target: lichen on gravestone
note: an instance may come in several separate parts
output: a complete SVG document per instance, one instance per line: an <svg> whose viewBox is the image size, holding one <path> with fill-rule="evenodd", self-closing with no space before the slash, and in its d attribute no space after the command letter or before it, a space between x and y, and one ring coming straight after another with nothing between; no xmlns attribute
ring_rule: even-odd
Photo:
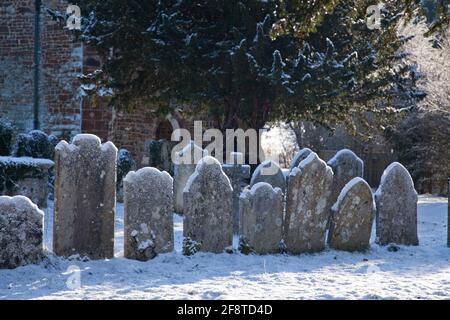
<svg viewBox="0 0 450 320"><path fill-rule="evenodd" d="M0 269L5 268L10 269L29 264L37 263L41 262L44 256L43 251L43 217L44 213L33 203L27 198L23 196L16 196L12 197L4 196L0 196Z"/></svg>
<svg viewBox="0 0 450 320"><path fill-rule="evenodd" d="M173 251L174 244L173 237L173 193L172 189L173 181L172 177L165 171L162 172L155 168L149 167L145 167L136 171L132 171L128 173L124 180L124 219L125 223L124 228L124 255L126 258L146 261L152 258L159 253L164 253Z"/></svg>

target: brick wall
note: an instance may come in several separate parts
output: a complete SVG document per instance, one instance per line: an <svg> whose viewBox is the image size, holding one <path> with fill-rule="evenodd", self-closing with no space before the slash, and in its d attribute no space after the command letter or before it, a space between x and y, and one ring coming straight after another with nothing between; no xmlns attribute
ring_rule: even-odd
<svg viewBox="0 0 450 320"><path fill-rule="evenodd" d="M22 131L32 128L33 124L33 42L34 18L34 2L31 0L22 0L8 1L2 0L0 3L0 110L0 116L6 116Z"/></svg>
<svg viewBox="0 0 450 320"><path fill-rule="evenodd" d="M40 38L41 47L40 58L40 111L39 116L41 129L48 133L54 134L61 138L67 139L80 132L81 122L81 100L77 95L78 83L76 75L81 72L82 62L82 45L75 42L71 34L64 30L63 26L52 20L50 16L45 12L45 6L62 10L67 7L68 2L61 0L42 0L43 6L41 11ZM33 65L35 6L34 0L1 0L0 6L0 116L8 117L20 133L33 129Z"/></svg>
<svg viewBox="0 0 450 320"><path fill-rule="evenodd" d="M62 0L44 0L41 12L41 32L40 41L41 45L40 64L40 118L41 129L62 139L68 140L79 132L97 134L103 141L112 140L118 148L127 148L133 155L139 164L142 160L145 141L151 139L170 139L172 129L167 120L153 116L145 104L129 112L108 106L108 101L98 99L94 102L87 98L81 99L78 94L79 83L77 79L77 74L92 72L102 66L95 50L74 41L73 37L61 24L54 21L45 11L45 6L64 11L69 2ZM0 116L7 116L16 127L18 132L26 132L33 129L33 60L35 5L33 0L0 0ZM180 126L193 132L193 120L179 121Z"/></svg>

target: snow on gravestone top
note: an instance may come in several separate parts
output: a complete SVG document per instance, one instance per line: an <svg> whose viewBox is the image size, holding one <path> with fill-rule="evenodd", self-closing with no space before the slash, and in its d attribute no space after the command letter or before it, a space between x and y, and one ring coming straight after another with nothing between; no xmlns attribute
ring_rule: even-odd
<svg viewBox="0 0 450 320"><path fill-rule="evenodd" d="M333 177L332 169L312 151L307 158L300 162L299 166L294 168L290 173L288 181L287 198L286 219L285 223L286 237L285 239L287 251L295 254L307 252L315 252L323 250L325 246L325 238L326 228L329 217L329 211L327 207L327 202L330 194Z"/></svg>
<svg viewBox="0 0 450 320"><path fill-rule="evenodd" d="M330 195L329 206L333 205L336 201L341 191L349 181L356 177L363 177L364 163L355 153L348 149L343 149L338 151L333 158L329 160L327 164L332 168L334 175L331 194Z"/></svg>
<svg viewBox="0 0 450 320"><path fill-rule="evenodd" d="M16 157L4 156L0 156L0 164L2 164L10 166L18 166L20 165L34 167L42 167L47 169L51 168L54 164L54 162L50 160L46 159L35 158L27 157Z"/></svg>
<svg viewBox="0 0 450 320"><path fill-rule="evenodd" d="M5 196L0 196L0 248L0 268L14 268L32 263L37 263L41 261L43 257L43 218L44 214L31 200L26 197L18 195L13 197Z"/></svg>
<svg viewBox="0 0 450 320"><path fill-rule="evenodd" d="M199 146L193 141L190 141L181 151L177 152L174 153L175 157L172 161L176 164L181 164L194 165L198 163L203 157L208 155L208 151L203 149Z"/></svg>
<svg viewBox="0 0 450 320"><path fill-rule="evenodd" d="M375 194L376 207L377 209L376 221L377 243L384 245L391 243L403 245L418 245L417 224L417 204L418 198L413 181L407 169L398 162L394 162L386 168L381 178L380 185Z"/></svg>
<svg viewBox="0 0 450 320"><path fill-rule="evenodd" d="M117 149L111 141L101 144L101 140L97 136L90 134L79 134L74 137L71 144L63 140L55 147L55 183L54 252L61 256L69 256L76 254L85 255L93 259L112 258L114 251L114 230L116 187L116 169Z"/></svg>
<svg viewBox="0 0 450 320"><path fill-rule="evenodd" d="M183 191L183 192L187 192L196 191L193 187L194 182L200 178L205 179L209 179L218 178L218 180L229 186L229 187L232 192L232 187L230 179L225 174L219 161L211 156L204 156L198 163L193 174L189 178Z"/></svg>
<svg viewBox="0 0 450 320"><path fill-rule="evenodd" d="M276 187L280 188L285 193L286 185L286 179L284 174L279 165L270 159L269 159L262 162L255 170L251 178L250 185L251 187L260 182L264 182L269 183L272 187Z"/></svg>
<svg viewBox="0 0 450 320"><path fill-rule="evenodd" d="M328 235L328 241L331 247L338 250L355 251L360 251L368 249L372 226L374 211L374 206L372 192L367 182L360 177L356 177L346 184L339 196L337 202L332 206L333 213L330 228Z"/></svg>
<svg viewBox="0 0 450 320"><path fill-rule="evenodd" d="M227 248L232 245L232 233L233 229L232 212L232 197L233 191L230 180L225 174L222 169L219 161L209 156L205 156L197 165L195 171L189 178L184 189L184 212L185 216L183 234L185 238L186 248L188 242L195 243L196 250L218 253L222 252ZM184 250L185 254L193 254L191 250Z"/></svg>
<svg viewBox="0 0 450 320"><path fill-rule="evenodd" d="M265 182L260 182L253 185L251 189L247 189L240 195L240 209L241 229L240 246L241 252L246 253L250 251L261 254L279 253L281 248L283 219L283 197L282 190L277 187L274 188L269 184Z"/></svg>
<svg viewBox="0 0 450 320"><path fill-rule="evenodd" d="M173 195L172 188L173 178L165 171L160 172L157 168L147 167L138 170L129 172L124 180L125 220L125 250L124 254L127 258L145 261L153 258L156 254L173 251Z"/></svg>
<svg viewBox="0 0 450 320"><path fill-rule="evenodd" d="M305 159L313 152L311 149L307 148L304 148L297 152L297 153L294 157L290 165L290 167L289 169L291 170L299 166L300 163Z"/></svg>
<svg viewBox="0 0 450 320"><path fill-rule="evenodd" d="M174 164L174 181L173 188L175 199L174 208L177 213L183 213L184 210L183 205L183 191L185 186L188 179L194 172L197 164L203 156L208 155L208 151L202 149L198 146L191 140L181 151L177 152L174 149L172 152L172 160Z"/></svg>

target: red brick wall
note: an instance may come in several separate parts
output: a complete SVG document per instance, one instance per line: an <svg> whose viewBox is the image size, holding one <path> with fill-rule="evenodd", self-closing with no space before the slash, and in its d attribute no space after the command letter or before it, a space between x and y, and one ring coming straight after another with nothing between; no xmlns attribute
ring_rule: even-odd
<svg viewBox="0 0 450 320"><path fill-rule="evenodd" d="M0 116L6 116L21 130L26 130L32 128L33 124L33 100L32 96L33 90L33 75L32 71L33 65L33 41L34 19L34 6L32 0L13 0L15 1L2 0L0 3L0 110Z"/></svg>
<svg viewBox="0 0 450 320"><path fill-rule="evenodd" d="M142 161L145 141L151 139L170 138L171 128L165 119L157 118L149 112L147 106L144 105L130 112L112 109L105 100L99 99L94 103L87 98L81 99L78 95L79 84L77 74L91 72L101 67L99 59L94 50L74 41L72 34L63 28L64 26L52 20L45 10L45 6L64 11L69 2L62 0L44 0L41 16L40 112L41 128L48 133L56 134L59 138L68 140L79 132L97 134L103 141L112 140L118 148L125 148L130 150L138 163ZM0 114L9 118L21 133L33 129L33 59L35 7L33 0L0 0ZM180 126L193 131L193 121L180 121Z"/></svg>
<svg viewBox="0 0 450 320"><path fill-rule="evenodd" d="M42 29L41 40L42 57L41 62L43 71L41 76L42 92L42 104L47 114L44 120L43 130L62 138L67 139L80 132L81 124L81 99L78 95L79 82L77 77L82 71L82 58L83 52L81 43L75 41L74 37L69 31L65 30L63 25L52 20L44 11L42 14L44 20ZM69 2L61 0L44 0L43 4L49 7L65 11Z"/></svg>
<svg viewBox="0 0 450 320"><path fill-rule="evenodd" d="M41 12L41 41L40 70L40 112L39 116L42 130L66 139L80 132L81 118L81 100L77 95L78 83L76 75L81 72L82 60L81 44L75 42L71 34L64 30L64 26L52 20L45 10L45 6L63 10L68 6L68 1L58 0L43 0L43 8ZM20 133L33 129L33 60L35 5L33 0L1 0L0 8L0 116L8 117Z"/></svg>

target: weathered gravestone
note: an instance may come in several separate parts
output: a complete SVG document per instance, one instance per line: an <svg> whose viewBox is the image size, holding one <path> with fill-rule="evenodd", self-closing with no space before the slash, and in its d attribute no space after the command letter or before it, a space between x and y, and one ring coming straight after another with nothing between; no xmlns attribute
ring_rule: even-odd
<svg viewBox="0 0 450 320"><path fill-rule="evenodd" d="M314 153L310 153L308 157L300 162L299 166L293 168L289 175L288 180L286 213L285 224L285 242L287 252L295 254L317 252L325 249L325 243L326 229L329 218L329 212L327 204L331 190L333 178L333 173L330 167Z"/></svg>
<svg viewBox="0 0 450 320"><path fill-rule="evenodd" d="M311 149L307 148L304 148L299 151L298 151L291 162L290 167L289 169L291 170L299 166L300 163L305 159L313 152Z"/></svg>
<svg viewBox="0 0 450 320"><path fill-rule="evenodd" d="M6 268L11 269L28 264L39 263L43 257L43 212L27 198L23 196L7 197L9 196L0 196L0 269Z"/></svg>
<svg viewBox="0 0 450 320"><path fill-rule="evenodd" d="M334 174L333 181L332 190L328 204L330 210L331 206L337 201L337 199L345 185L355 177L359 177L363 178L363 172L364 168L363 161L354 153L348 149L343 149L338 151L333 158L329 160L327 164L332 168Z"/></svg>
<svg viewBox="0 0 450 320"><path fill-rule="evenodd" d="M173 239L173 179L166 171L162 172L155 168L146 167L134 172L130 171L124 180L124 251L124 257L131 259L146 261L152 258L158 254L172 251L174 246Z"/></svg>
<svg viewBox="0 0 450 320"><path fill-rule="evenodd" d="M328 234L328 240L330 247L340 250L351 251L362 251L369 248L369 244L374 216L374 206L372 192L367 182L361 178L358 177L353 179L344 187L339 196L337 201L332 208L332 215L329 233Z"/></svg>
<svg viewBox="0 0 450 320"><path fill-rule="evenodd" d="M284 194L286 187L286 181L285 176L282 171L278 164L273 161L269 159L264 161L257 167L253 173L251 178L250 185L252 188L256 184L260 182L265 182L269 184L274 188L279 187Z"/></svg>
<svg viewBox="0 0 450 320"><path fill-rule="evenodd" d="M401 245L418 245L417 224L417 206L418 198L417 193L414 188L414 183L409 173L405 167L398 162L394 162L386 168L382 176L379 188L375 193L376 209L376 232L377 236L376 240L378 244L383 245L393 243Z"/></svg>
<svg viewBox="0 0 450 320"><path fill-rule="evenodd" d="M224 173L219 162L210 156L205 156L198 164L195 171L190 177L184 189L184 230L183 228L184 243L183 252L187 255L200 251L218 253L222 252L232 245L233 227L233 213L232 202L233 190L229 179Z"/></svg>
<svg viewBox="0 0 450 320"><path fill-rule="evenodd" d="M33 203L37 204L39 208L47 208L47 200L49 193L49 180L50 172L54 165L53 161L46 159L40 159L25 157L0 157L0 195L7 195L9 196L22 195L30 198Z"/></svg>
<svg viewBox="0 0 450 320"><path fill-rule="evenodd" d="M244 157L242 153L232 152L231 154L232 164L223 164L222 167L223 170L230 180L232 185L233 191L233 232L238 234L239 226L239 198L241 193L248 184L249 186L250 172L251 169L249 165L243 165Z"/></svg>
<svg viewBox="0 0 450 320"><path fill-rule="evenodd" d="M72 144L62 141L55 147L55 192L53 238L54 254L61 256L69 256L77 254L95 259L112 258L114 253L114 235L116 188L116 165L117 149L111 141L103 144L97 136L88 134L79 134L73 138Z"/></svg>
<svg viewBox="0 0 450 320"><path fill-rule="evenodd" d="M174 160L174 180L173 184L174 198L174 208L175 212L182 214L184 210L183 209L183 191L189 178L194 172L197 164L203 156L207 155L207 151L198 146L192 141L181 150L181 151L177 153L177 157Z"/></svg>
<svg viewBox="0 0 450 320"><path fill-rule="evenodd" d="M278 253L283 250L282 238L283 218L283 195L281 189L277 187L273 188L270 184L263 182L258 182L250 189L246 189L242 194L240 200L240 239L239 248L241 252L246 254L252 252L259 254L263 254Z"/></svg>

